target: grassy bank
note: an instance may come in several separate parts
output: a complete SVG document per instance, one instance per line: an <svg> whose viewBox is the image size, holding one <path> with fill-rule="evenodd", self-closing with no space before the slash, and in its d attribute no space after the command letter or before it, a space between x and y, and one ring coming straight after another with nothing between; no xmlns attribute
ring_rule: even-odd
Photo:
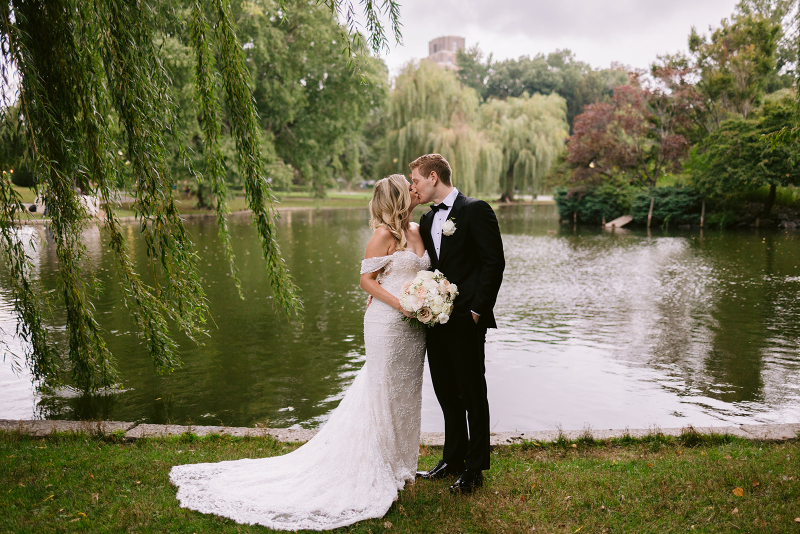
<svg viewBox="0 0 800 534"><path fill-rule="evenodd" d="M800 532L800 492L800 445L796 442L777 444L750 442L729 437L686 434L681 438L654 437L642 440L582 441L550 444L527 444L495 448L486 487L469 497L449 495L444 481L418 483L403 491L384 519L361 522L340 532L534 532L576 533L581 532ZM5 532L266 532L264 528L246 526L179 508L167 474L176 464L271 456L285 453L297 447L265 438L184 437L123 442L119 439L65 434L41 439L0 432L0 531ZM421 467L431 467L441 457L441 448L422 448Z"/></svg>
<svg viewBox="0 0 800 534"><path fill-rule="evenodd" d="M277 207L281 209L294 209L313 208L318 209L341 208L367 208L372 195L372 190L360 190L352 192L346 192L330 191L325 199L316 198L306 192L276 192L275 197L278 202ZM197 208L197 199L193 197L178 197L177 203L180 213L184 215L192 215L205 214L213 217L214 213L212 207L202 208ZM234 194L228 201L228 206L231 212L240 212L248 209L246 200L244 196ZM33 203L35 198L31 189L13 186L21 195L24 203ZM121 217L130 217L135 216L128 203L123 203L117 214ZM26 213L22 218L37 219L43 219L43 213ZM498 203L496 199L484 198L494 206Z"/></svg>

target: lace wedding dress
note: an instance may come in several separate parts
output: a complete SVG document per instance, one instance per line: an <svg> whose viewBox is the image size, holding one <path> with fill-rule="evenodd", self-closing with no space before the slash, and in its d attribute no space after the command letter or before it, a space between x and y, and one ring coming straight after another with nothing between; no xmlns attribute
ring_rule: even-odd
<svg viewBox="0 0 800 534"><path fill-rule="evenodd" d="M366 362L327 422L313 439L291 453L278 457L174 466L169 478L178 488L177 497L183 507L232 519L239 523L258 524L281 530L326 530L385 515L405 483L414 481L420 440L422 375L425 350L424 333L402 322L401 313L374 298L365 315L364 330ZM413 279L418 271L431 267L427 251L422 258L407 249L388 256L367 259L362 262L361 274L384 269L377 280L393 295L399 294L405 282Z"/></svg>

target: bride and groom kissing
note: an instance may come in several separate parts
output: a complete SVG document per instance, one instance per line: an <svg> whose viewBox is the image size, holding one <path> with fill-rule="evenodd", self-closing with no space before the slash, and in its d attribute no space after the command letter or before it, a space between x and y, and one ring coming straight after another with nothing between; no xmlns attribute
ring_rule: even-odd
<svg viewBox="0 0 800 534"><path fill-rule="evenodd" d="M375 185L370 206L372 235L361 268L361 286L371 297L363 320L366 362L327 421L314 438L291 453L277 457L174 466L169 475L182 507L233 519L239 523L263 525L277 530L326 530L385 515L406 483L417 480L451 479L450 492L466 494L483 485L483 471L490 468L490 428L484 361L486 329L496 327L493 310L506 265L497 218L488 203L465 196L453 186L451 165L439 154L425 154L410 163L412 184L400 173L381 179ZM439 270L459 290L448 322L417 330L402 319L410 315L398 301L403 287L422 270ZM422 379L426 350L434 390L445 419L445 440L442 460L430 471L416 472L420 440ZM415 206L434 203L417 225L410 220Z"/></svg>

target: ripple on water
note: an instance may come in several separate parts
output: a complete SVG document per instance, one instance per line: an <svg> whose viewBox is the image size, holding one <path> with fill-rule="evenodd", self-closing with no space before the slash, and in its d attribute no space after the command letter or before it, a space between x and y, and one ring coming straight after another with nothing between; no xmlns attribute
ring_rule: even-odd
<svg viewBox="0 0 800 534"><path fill-rule="evenodd" d="M720 308L726 295L747 285L763 288L764 277L720 270L715 257L684 237L643 238L634 235L619 239L605 235L563 238L550 236L504 235L508 271L498 301L499 331L489 334L487 373L503 392L501 402L527 407L540 406L545 415L535 423L550 429L555 421L567 428L579 428L586 423L605 427L661 425L714 424L772 420L797 412L797 391L784 386L787 375L796 376L798 363L798 331L786 329L786 321L797 320L799 311L790 288L793 277L770 276L771 281L781 287L774 297L776 314L765 321L754 321L750 313L721 317ZM748 368L747 355L723 354L728 348L718 338L727 335L731 321L745 336L769 331L772 337L765 339L756 370ZM524 428L522 409L518 420L498 415L498 426ZM750 374L758 374L759 387L754 388Z"/></svg>
<svg viewBox="0 0 800 534"><path fill-rule="evenodd" d="M493 430L572 428L610 428L799 421L800 413L800 236L718 232L644 235L635 231L622 235L579 230L583 235L562 232L543 207L535 210L498 209L508 264L496 309L500 329L488 333L486 362ZM168 377L155 376L146 350L139 346L121 300L112 261L96 231L86 234L89 257L107 288L94 304L112 352L118 357L126 390L100 395L37 395L28 375L14 376L7 360L0 367L0 417L78 417L182 423L201 420L230 425L319 426L337 404L364 360L362 329L365 298L358 286L358 269L369 234L366 210L288 212L281 222L279 237L284 258L301 288L306 307L303 324L287 322L276 315L265 289L269 284L262 261L257 258L258 239L246 220L230 223L247 302L241 302L226 278L228 268L221 254L214 226L200 220L186 223L204 257L202 264L215 324L202 347L182 343L181 354L186 365ZM45 290L58 292L55 257L43 245L30 251ZM440 411L426 373L423 402L423 430L442 430ZM0 326L12 333L16 327L0 264ZM134 226L125 229L138 262L144 257ZM63 315L49 325L59 339L64 337ZM46 235L29 228L23 236Z"/></svg>

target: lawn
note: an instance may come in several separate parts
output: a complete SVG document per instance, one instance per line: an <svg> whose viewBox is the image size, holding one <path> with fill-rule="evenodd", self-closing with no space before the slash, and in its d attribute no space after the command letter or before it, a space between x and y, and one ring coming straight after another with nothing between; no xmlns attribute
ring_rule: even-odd
<svg viewBox="0 0 800 534"><path fill-rule="evenodd" d="M800 532L800 444L753 442L727 436L704 437L689 433L680 438L658 437L598 442L589 439L542 444L532 443L495 448L485 487L471 496L453 496L447 490L447 481L420 481L404 490L383 519L362 522L336 532L370 533L507 532L599 533L606 532ZM0 433L0 532L38 532L268 532L265 528L247 526L180 508L168 478L169 469L176 464L281 455L297 447L268 438L184 437L125 441L120 438L62 434L37 439L15 433ZM432 467L441 456L441 448L422 448L420 462L422 468Z"/></svg>

